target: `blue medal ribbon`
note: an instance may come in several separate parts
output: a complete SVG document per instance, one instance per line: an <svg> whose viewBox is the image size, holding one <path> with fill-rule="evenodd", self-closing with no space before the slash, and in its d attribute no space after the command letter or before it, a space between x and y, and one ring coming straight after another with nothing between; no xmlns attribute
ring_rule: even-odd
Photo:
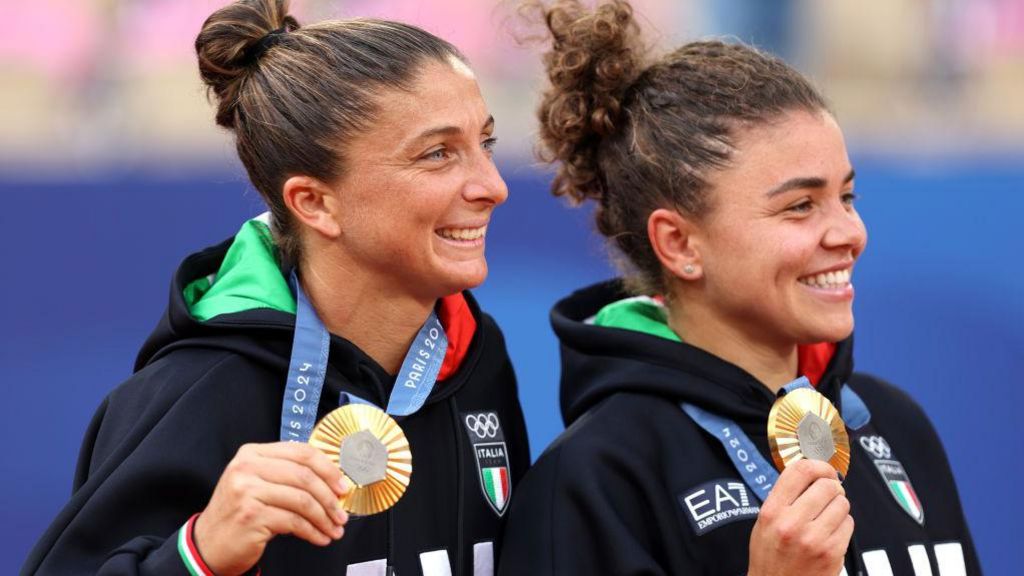
<svg viewBox="0 0 1024 576"><path fill-rule="evenodd" d="M296 313L295 332L282 411L280 437L282 441L307 442L313 430L326 373L330 342L330 334L308 300L294 270L289 279L296 296ZM389 399L386 412L394 416L409 416L421 408L433 389L448 347L447 335L436 314L433 310L417 335L405 358ZM368 401L349 393L341 393L340 405L352 402L374 405Z"/></svg>
<svg viewBox="0 0 1024 576"><path fill-rule="evenodd" d="M296 310L295 331L282 412L280 439L284 441L307 442L315 423L320 398L325 377L329 353L330 335L307 299L293 270L290 280L296 296Z"/></svg>
<svg viewBox="0 0 1024 576"><path fill-rule="evenodd" d="M771 463L763 457L756 446L734 421L712 413L688 403L682 403L682 409L703 429L721 442L734 466L752 492L763 502L778 479L779 474ZM848 386L843 386L841 393L842 411L843 420L847 427L856 430L870 422L870 412L858 395ZM806 377L801 377L786 385L780 392L780 396L800 388L812 386Z"/></svg>

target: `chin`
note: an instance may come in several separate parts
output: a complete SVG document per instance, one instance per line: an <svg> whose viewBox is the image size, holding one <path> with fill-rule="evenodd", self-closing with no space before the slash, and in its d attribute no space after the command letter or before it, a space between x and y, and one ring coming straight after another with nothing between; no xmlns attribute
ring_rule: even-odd
<svg viewBox="0 0 1024 576"><path fill-rule="evenodd" d="M459 266L457 270L449 270L441 275L443 278L442 283L446 291L444 296L475 288L482 284L486 278L488 270L485 262L481 265L475 265L471 267L465 266Z"/></svg>
<svg viewBox="0 0 1024 576"><path fill-rule="evenodd" d="M808 339L808 343L829 342L839 342L849 337L853 331L853 324L852 320L848 322L839 322L832 324L819 326L812 330L812 336Z"/></svg>

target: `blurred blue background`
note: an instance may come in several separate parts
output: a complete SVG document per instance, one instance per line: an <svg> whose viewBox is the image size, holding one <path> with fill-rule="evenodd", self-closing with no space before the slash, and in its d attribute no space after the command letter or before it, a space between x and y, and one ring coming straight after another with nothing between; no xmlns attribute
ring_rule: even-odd
<svg viewBox="0 0 1024 576"><path fill-rule="evenodd" d="M709 34L729 34L783 53L818 82L833 103L847 136L858 177L859 208L869 228L870 244L856 271L857 367L900 384L925 407L945 442L983 565L989 574L1019 574L1020 528L1024 510L1018 488L1024 469L1019 410L1024 403L1024 271L1021 264L1024 171L1024 3L1001 0L757 2L647 1L635 2L659 46ZM135 352L165 307L171 274L184 255L232 235L243 220L264 210L235 160L229 137L213 128L212 111L203 99L189 47L202 20L223 1L40 0L24 6L0 41L0 197L9 203L0 214L0 256L4 265L0 304L8 324L0 351L0 383L7 408L0 432L9 440L0 463L0 504L4 520L0 574L16 573L28 550L67 499L81 435L101 398L130 374ZM535 53L515 46L499 2L339 1L293 2L302 22L335 15L381 15L415 22L453 41L470 55L498 122L499 164L512 192L509 202L497 211L487 237L491 275L476 295L503 328L516 366L535 456L563 428L557 406L558 356L547 315L553 302L579 286L614 275L586 210L569 210L546 192L549 177L530 160L532 100L539 85ZM45 19L58 31L48 43L31 43L26 31Z"/></svg>
<svg viewBox="0 0 1024 576"><path fill-rule="evenodd" d="M8 417L3 420L7 449L0 473L7 538L0 547L0 573L11 573L68 496L81 435L101 398L130 373L135 352L165 306L171 273L186 253L230 236L244 218L262 211L257 197L240 177L225 173L170 181L139 173L90 182L0 183L0 197L15 200L15 207L2 212L4 279L0 288L7 326L0 361ZM857 366L901 385L925 406L946 444L977 545L989 574L1014 574L1020 533L1014 528L1024 512L1017 494L1022 472L1019 408L1024 404L1024 334L1024 274L1020 266L1020 216L1024 211L1024 171L1018 166L978 160L953 166L897 164L855 155L861 210L870 230L869 247L856 271ZM538 454L562 428L557 406L557 345L548 325L547 312L553 302L578 286L610 276L602 243L593 235L586 211L569 211L547 194L545 178L506 166L511 200L496 212L487 240L491 275L477 293L482 304L503 326L517 371L534 454Z"/></svg>

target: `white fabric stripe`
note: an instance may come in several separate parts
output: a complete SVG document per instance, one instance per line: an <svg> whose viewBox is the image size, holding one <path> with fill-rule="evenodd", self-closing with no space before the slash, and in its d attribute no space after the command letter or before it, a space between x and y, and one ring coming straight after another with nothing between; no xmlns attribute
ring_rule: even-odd
<svg viewBox="0 0 1024 576"><path fill-rule="evenodd" d="M840 576L848 576L848 573L844 565L839 575Z"/></svg>
<svg viewBox="0 0 1024 576"><path fill-rule="evenodd" d="M473 551L474 562L473 567L473 576L493 576L494 572L493 565L493 543L489 541L474 544Z"/></svg>
<svg viewBox="0 0 1024 576"><path fill-rule="evenodd" d="M496 497L496 506L500 509L504 507L506 496L504 486L501 477L501 468L490 468L489 472Z"/></svg>
<svg viewBox="0 0 1024 576"><path fill-rule="evenodd" d="M921 511L918 507L914 498L911 493L907 483L899 481L896 484L905 501L910 508L913 515L916 518L921 516Z"/></svg>
<svg viewBox="0 0 1024 576"><path fill-rule="evenodd" d="M881 549L862 553L862 556L868 576L893 576L892 568L885 550Z"/></svg>
<svg viewBox="0 0 1024 576"><path fill-rule="evenodd" d="M966 576L966 567L961 544L958 542L950 542L952 543L935 544L934 549L940 576Z"/></svg>
<svg viewBox="0 0 1024 576"><path fill-rule="evenodd" d="M189 528L188 521L179 531L178 541L177 542L179 554L189 573L194 576L202 576L203 572L196 562L187 546L187 532Z"/></svg>
<svg viewBox="0 0 1024 576"><path fill-rule="evenodd" d="M354 564L347 565L346 576L386 576L387 562L386 558Z"/></svg>
<svg viewBox="0 0 1024 576"><path fill-rule="evenodd" d="M420 560L423 576L452 576L452 573L447 550L441 549L420 554Z"/></svg>
<svg viewBox="0 0 1024 576"><path fill-rule="evenodd" d="M930 563L925 545L913 545L908 547L908 551L912 564L914 570L915 576L933 576Z"/></svg>

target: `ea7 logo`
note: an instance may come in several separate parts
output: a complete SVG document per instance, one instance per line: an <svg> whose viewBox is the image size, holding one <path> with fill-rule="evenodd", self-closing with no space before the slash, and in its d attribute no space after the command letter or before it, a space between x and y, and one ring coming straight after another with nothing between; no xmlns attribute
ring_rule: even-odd
<svg viewBox="0 0 1024 576"><path fill-rule="evenodd" d="M751 505L749 494L746 485L741 482L729 479L721 479L707 482L678 497L687 518L697 535L701 535L720 526L746 519L756 519L759 512L759 505Z"/></svg>

